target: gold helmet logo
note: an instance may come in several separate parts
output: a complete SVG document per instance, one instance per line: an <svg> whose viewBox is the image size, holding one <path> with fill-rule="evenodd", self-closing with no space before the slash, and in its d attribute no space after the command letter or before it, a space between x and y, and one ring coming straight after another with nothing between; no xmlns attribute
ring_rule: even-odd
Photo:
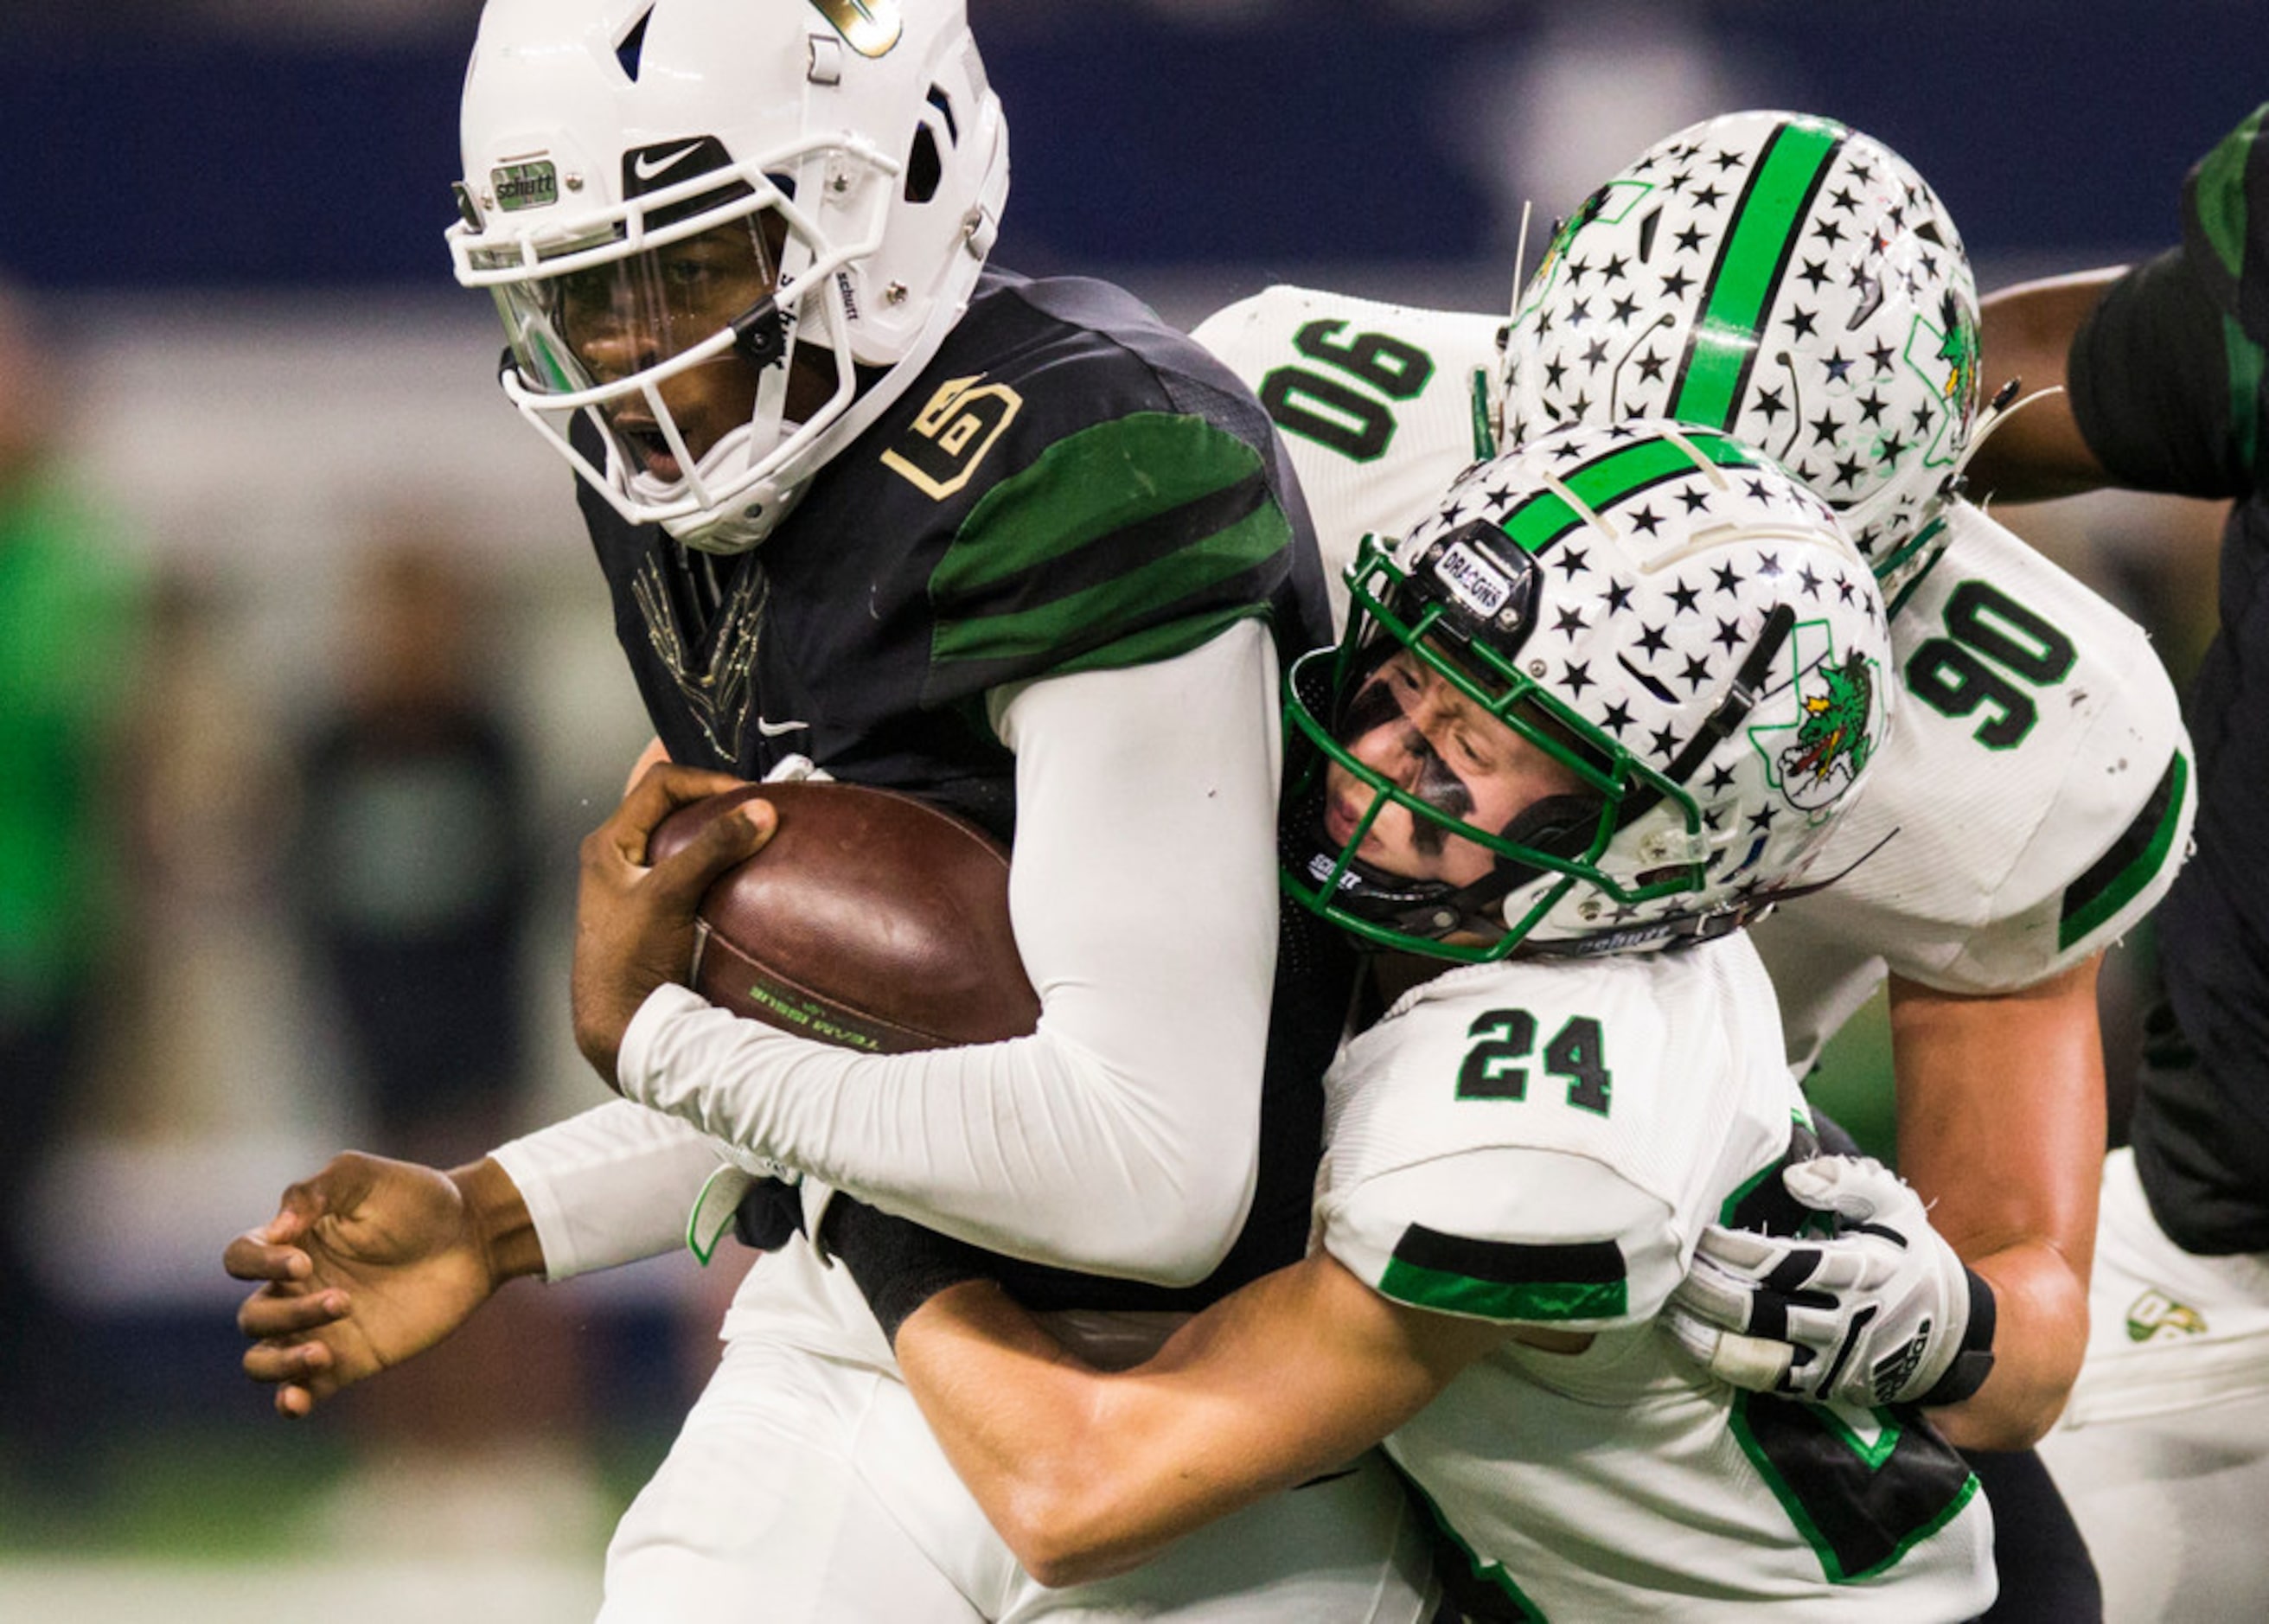
<svg viewBox="0 0 2269 1624"><path fill-rule="evenodd" d="M898 0L810 0L813 6L858 54L869 58L882 57L896 45L903 33L903 18Z"/></svg>

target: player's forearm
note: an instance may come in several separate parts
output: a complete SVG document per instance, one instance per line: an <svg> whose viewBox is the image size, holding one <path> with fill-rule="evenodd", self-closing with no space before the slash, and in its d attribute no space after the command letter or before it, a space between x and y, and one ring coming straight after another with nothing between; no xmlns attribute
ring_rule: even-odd
<svg viewBox="0 0 2269 1624"><path fill-rule="evenodd" d="M1995 1362L1991 1376L1975 1396L1961 1404L1932 1410L1931 1418L1947 1439L1960 1447L1997 1451L2029 1449L2046 1435L2062 1412L2080 1369L2088 1335L2087 1290L2084 1272L2046 1242L2030 1241L1963 1260L1993 1288L1996 1301Z"/></svg>
<svg viewBox="0 0 2269 1624"><path fill-rule="evenodd" d="M1345 1465L1430 1402L1460 1371L1503 1340L1500 1328L1401 1308L1378 1297L1332 1259L1318 1255L1250 1284L1185 1324L1149 1362L1105 1376L1073 1359L995 1286L971 1281L934 1296L902 1324L895 1344L902 1369L935 1435L1006 1541L1037 1579L1052 1585L1093 1580L1138 1564L1180 1538L1245 1506Z"/></svg>
<svg viewBox="0 0 2269 1624"><path fill-rule="evenodd" d="M687 1220L703 1184L723 1160L718 1148L684 1123L629 1103L616 1100L499 1147L487 1160L508 1183L548 1279L558 1280L666 1252L684 1244Z"/></svg>
<svg viewBox="0 0 2269 1624"><path fill-rule="evenodd" d="M1179 1527L1141 1516L1141 1491L1105 1418L1111 1382L1076 1360L991 1282L972 1281L940 1293L909 1318L897 1340L901 1368L946 1456L1021 1564L1041 1583L1053 1586L1092 1581L1137 1565L1170 1541Z"/></svg>
<svg viewBox="0 0 2269 1624"><path fill-rule="evenodd" d="M1980 381L1988 395L2012 379L2019 380L2021 398L2064 385L2072 337L2120 270L2119 267L2027 283L1998 292L1981 301ZM1967 469L1969 492L1981 501L2023 502L2052 498L2097 488L2108 482L2108 475L2081 435L2067 395L2058 393L2036 400L2002 422L1980 445Z"/></svg>
<svg viewBox="0 0 2269 1624"><path fill-rule="evenodd" d="M1275 941L1274 662L1262 628L1246 623L1187 655L1128 671L1091 673L1036 683L1006 705L1001 732L1017 751L1018 817L1010 908L1021 956L1043 1005L1038 1034L1013 1043L898 1056L856 1055L735 1019L667 987L654 995L625 1031L617 1075L625 1096L975 1244L1040 1261L1171 1284L1208 1274L1232 1241L1251 1198Z"/></svg>
<svg viewBox="0 0 2269 1624"><path fill-rule="evenodd" d="M893 1056L858 1055L792 1037L708 1006L681 989L661 988L639 1015L622 1049L625 1092L731 1144L769 1157L980 1247L1041 1261L1172 1284L1200 1280L1217 1264L1250 1200L1250 1104L1242 1123L1195 1093L1177 1103L1138 1081L1112 1074L1094 1057L1049 1035L1000 1045Z"/></svg>
<svg viewBox="0 0 2269 1624"><path fill-rule="evenodd" d="M2101 1041L2094 1008L2100 955L2036 986L1990 999L1940 993L1895 977L1891 987L1892 1028L1899 1080L1900 1168L1931 1207L1932 1225L1996 1291L1997 1314L1993 1372L1972 1400L1939 1413L1949 1437L1965 1446L1994 1449L2029 1448L2056 1420L2075 1379L2087 1340L2086 1283L2092 1257L2105 1126Z"/></svg>

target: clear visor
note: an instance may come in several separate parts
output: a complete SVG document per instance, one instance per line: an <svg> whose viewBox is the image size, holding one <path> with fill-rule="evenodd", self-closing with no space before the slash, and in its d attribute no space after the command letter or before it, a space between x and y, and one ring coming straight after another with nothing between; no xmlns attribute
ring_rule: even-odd
<svg viewBox="0 0 2269 1624"><path fill-rule="evenodd" d="M677 359L728 331L772 294L778 285L780 222L766 213L734 218L698 234L559 275L499 284L494 291L528 388L560 394L618 382Z"/></svg>
<svg viewBox="0 0 2269 1624"><path fill-rule="evenodd" d="M785 223L767 210L734 218L694 234L577 269L494 286L525 391L593 410L629 471L669 485L684 479L729 436L750 424L770 361L737 342L736 326L761 309L778 286Z"/></svg>

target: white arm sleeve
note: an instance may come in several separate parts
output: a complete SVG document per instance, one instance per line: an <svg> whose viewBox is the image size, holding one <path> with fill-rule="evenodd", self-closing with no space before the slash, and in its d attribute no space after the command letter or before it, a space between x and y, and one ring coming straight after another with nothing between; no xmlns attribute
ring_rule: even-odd
<svg viewBox="0 0 2269 1624"><path fill-rule="evenodd" d="M719 1147L684 1122L627 1102L613 1101L506 1144L491 1153L521 1192L543 1247L548 1280L556 1281L671 1251L684 1243L689 1213L705 1181L725 1159Z"/></svg>
<svg viewBox="0 0 2269 1624"><path fill-rule="evenodd" d="M995 727L1016 756L1017 825L1010 880L1010 918L1043 1012L1036 1035L1012 1042L896 1056L854 1054L739 1019L677 986L656 991L626 1030L617 1069L625 1096L973 1244L1041 1262L1174 1285L1202 1279L1225 1253L1248 1209L1256 1170L1259 1104L1276 941L1275 804L1279 760L1275 662L1265 625L1248 619L1186 655L1138 667L1048 677L995 700Z"/></svg>

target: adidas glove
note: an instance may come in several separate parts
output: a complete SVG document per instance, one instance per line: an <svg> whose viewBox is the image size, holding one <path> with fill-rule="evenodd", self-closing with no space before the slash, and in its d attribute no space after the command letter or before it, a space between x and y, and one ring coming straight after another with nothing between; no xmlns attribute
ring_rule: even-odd
<svg viewBox="0 0 2269 1624"><path fill-rule="evenodd" d="M1954 1404L1974 1395L1992 1369L1995 1307L1992 1289L1929 1224L1923 1201L1898 1176L1871 1158L1822 1156L1785 1169L1783 1185L1799 1203L1832 1216L1834 1229L1826 1238L1771 1236L1712 1225L1704 1233L1689 1271L1664 1310L1664 1325L1688 1353L1718 1377L1742 1388L1862 1406Z"/></svg>

